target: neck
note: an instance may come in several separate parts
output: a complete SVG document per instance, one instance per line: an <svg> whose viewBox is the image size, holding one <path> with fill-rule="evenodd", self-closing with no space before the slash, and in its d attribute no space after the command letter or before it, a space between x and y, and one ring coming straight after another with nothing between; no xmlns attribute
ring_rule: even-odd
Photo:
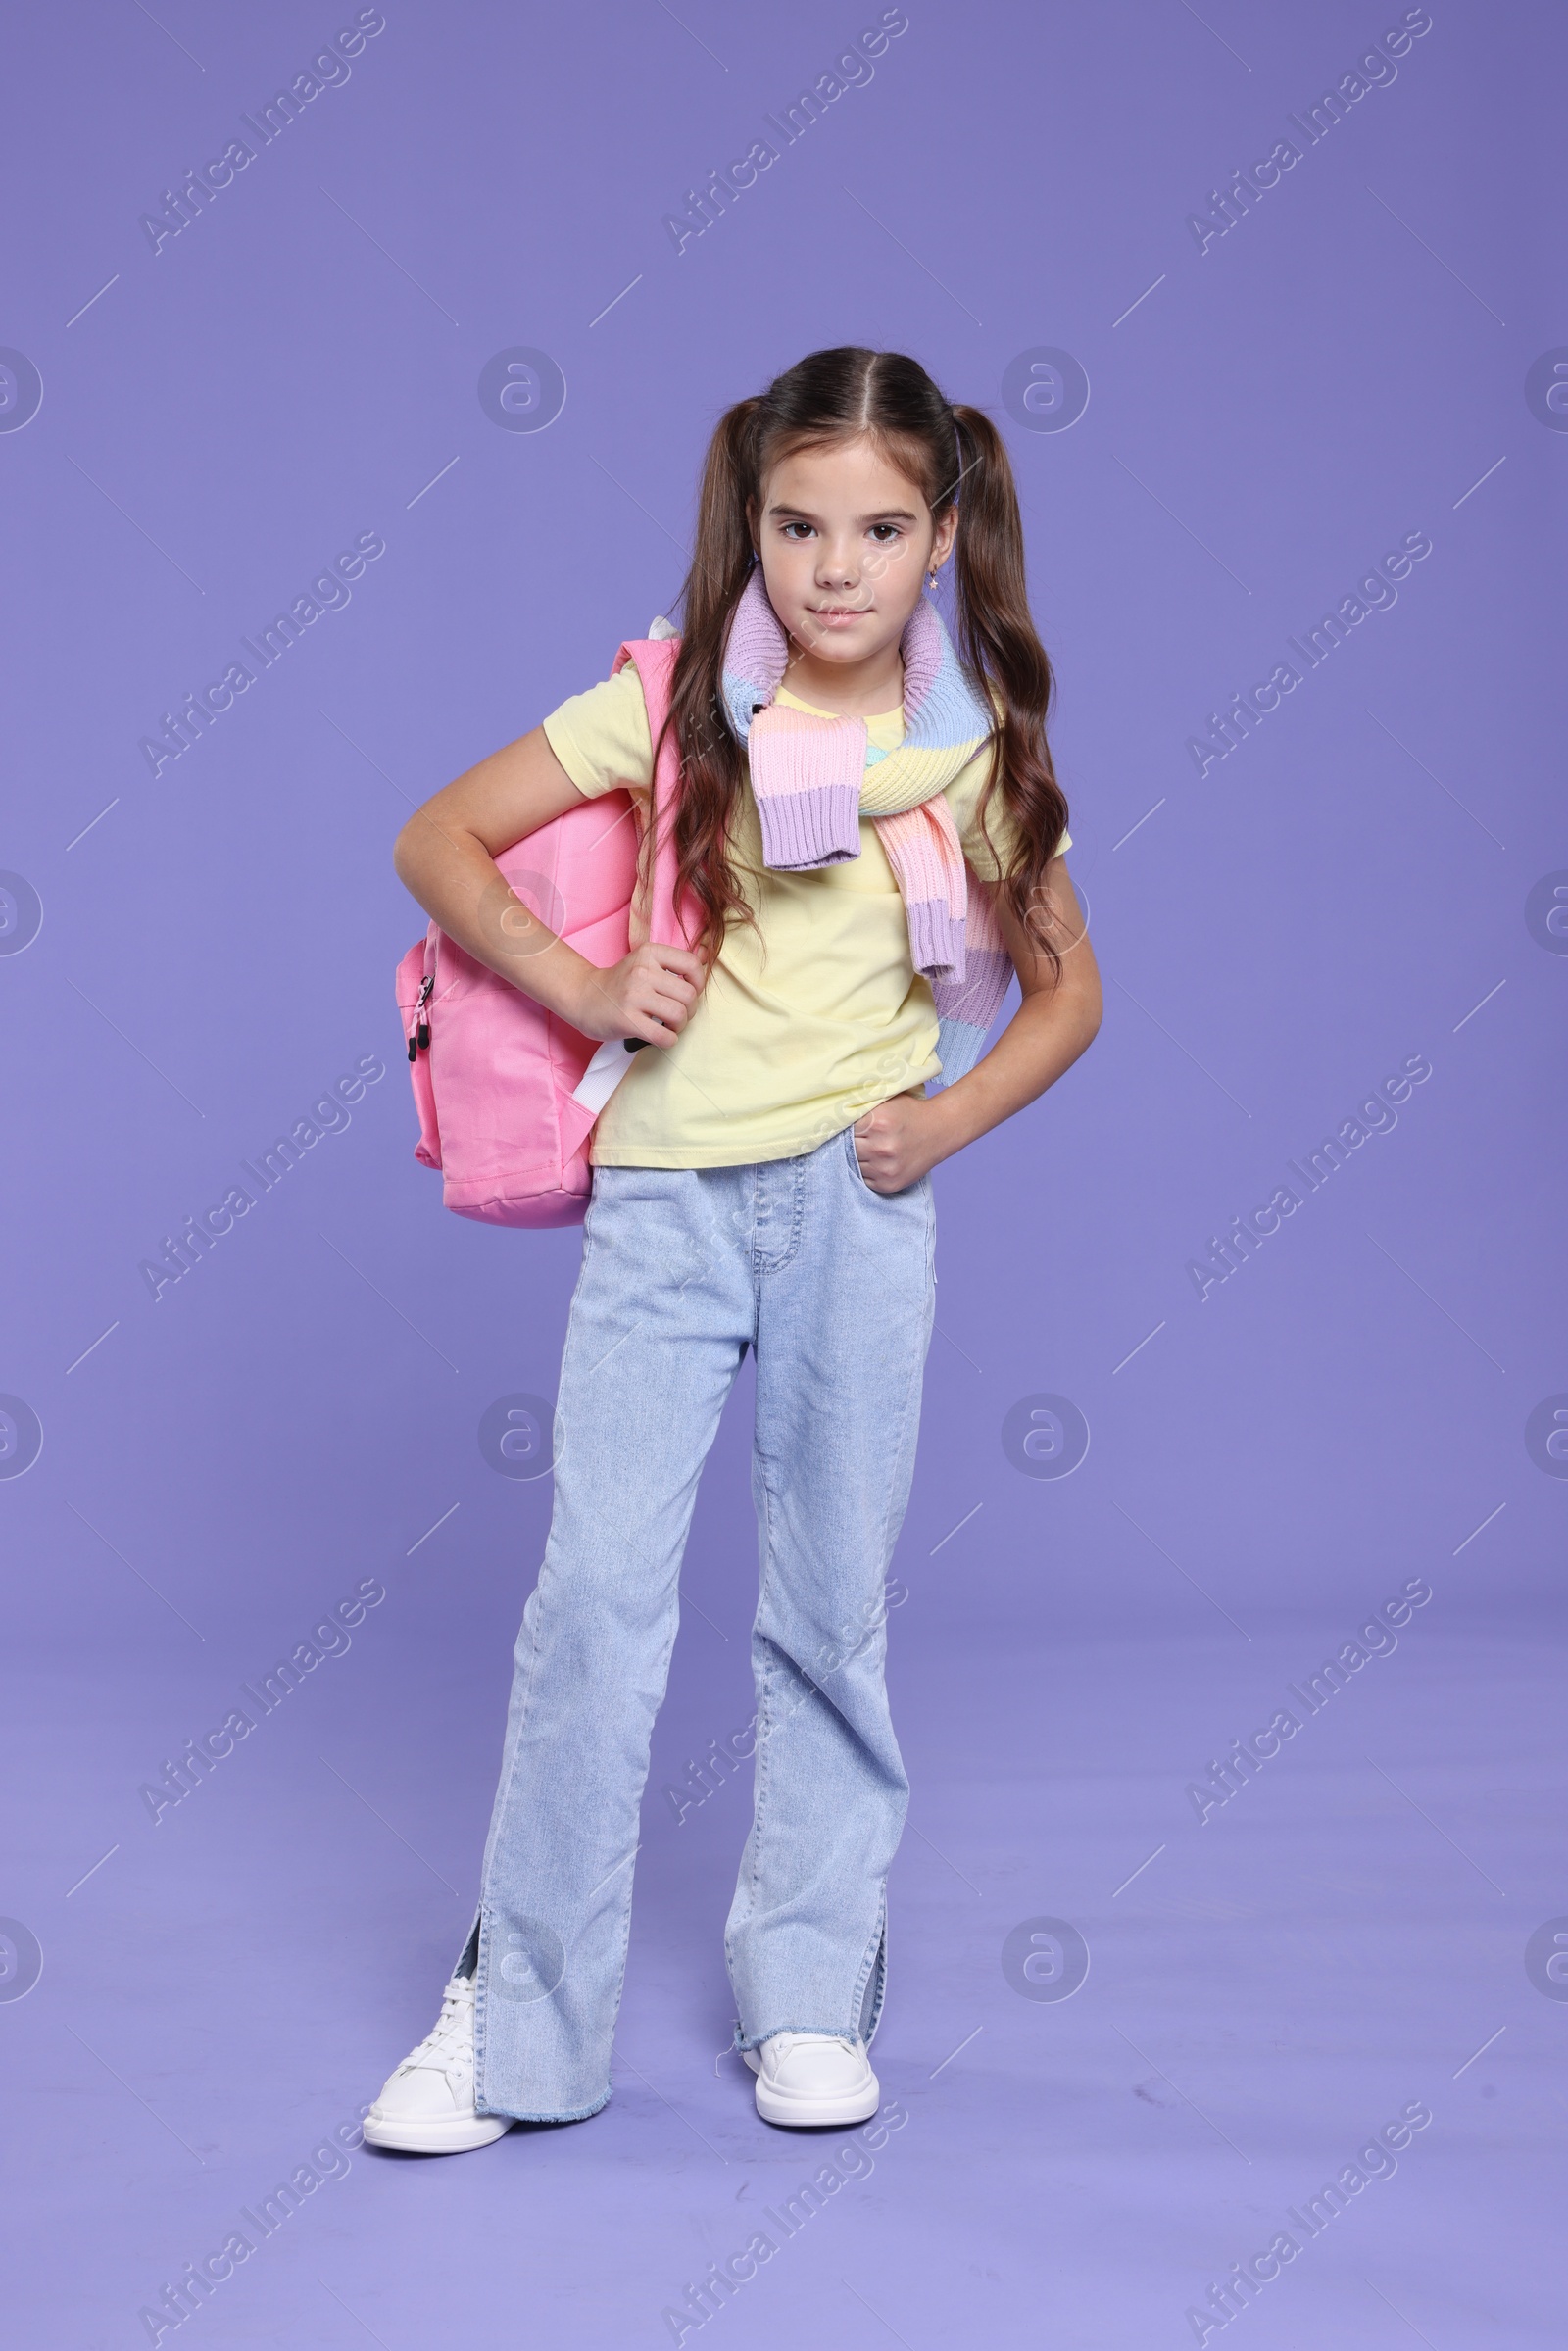
<svg viewBox="0 0 1568 2351"><path fill-rule="evenodd" d="M898 641L857 661L826 661L790 637L790 656L782 682L792 694L839 716L871 716L902 708L904 696L904 667Z"/></svg>

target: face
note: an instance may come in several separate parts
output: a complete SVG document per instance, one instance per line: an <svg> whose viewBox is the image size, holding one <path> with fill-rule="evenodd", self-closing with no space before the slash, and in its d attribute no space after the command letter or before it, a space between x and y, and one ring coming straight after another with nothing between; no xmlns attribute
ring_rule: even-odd
<svg viewBox="0 0 1568 2351"><path fill-rule="evenodd" d="M780 461L763 483L762 504L749 515L772 608L801 651L823 662L848 664L869 661L896 648L921 594L927 572L948 559L957 527L955 509L935 524L920 489L863 437L796 452Z"/></svg>

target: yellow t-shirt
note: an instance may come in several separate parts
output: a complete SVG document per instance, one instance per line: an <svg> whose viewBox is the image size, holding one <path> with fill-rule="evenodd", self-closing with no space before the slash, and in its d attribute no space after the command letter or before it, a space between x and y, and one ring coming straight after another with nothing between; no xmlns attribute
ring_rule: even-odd
<svg viewBox="0 0 1568 2351"><path fill-rule="evenodd" d="M743 1164L791 1156L813 1150L881 1102L940 1074L937 1014L930 985L913 971L904 902L872 819L861 817L859 857L808 871L776 871L763 864L759 815L748 780L730 837L730 861L758 925L734 921L687 1025L673 1046L640 1052L596 1122L591 1152L595 1164L677 1168ZM641 678L629 662L615 676L564 702L542 722L547 739L572 783L589 798L621 786L646 795L654 760ZM1000 869L975 818L992 755L984 746L945 789L966 856L977 874L994 881ZM903 740L903 709L866 717L869 746L891 751ZM986 819L993 843L1005 855L1008 823L999 803ZM780 704L828 716L781 688Z"/></svg>

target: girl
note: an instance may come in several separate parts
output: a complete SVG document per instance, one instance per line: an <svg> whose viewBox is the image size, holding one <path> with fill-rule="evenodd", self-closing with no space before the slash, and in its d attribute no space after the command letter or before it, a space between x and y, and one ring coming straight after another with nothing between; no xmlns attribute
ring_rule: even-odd
<svg viewBox="0 0 1568 2351"><path fill-rule="evenodd" d="M604 2106L628 1936L639 1806L676 1626L678 1572L701 1469L746 1348L758 1366L753 1479L760 1541L754 1812L724 1938L742 2051L763 2118L785 2126L851 2125L878 2108L868 2051L884 1999L887 1882L908 1796L884 1687L884 1580L908 1495L933 1301L933 1166L1040 1096L1088 1047L1100 1021L1099 978L1061 855L1069 839L1044 728L1053 676L1027 609L1020 511L1004 444L981 412L949 403L918 363L899 355L843 347L811 355L723 416L708 454L669 717L682 766L675 842L693 947L648 944L601 970L554 936L518 961L493 917L510 894L493 858L586 796L650 786L656 752L636 665L584 692L435 795L399 835L395 866L414 896L459 944L590 1038L643 1041L594 1130L592 1193L560 1378L553 1521L538 1583L525 1607L476 1917L431 2033L388 2080L365 2126L371 2145L431 2152L477 2148L520 2121L577 2121ZM974 1067L1011 969L1021 1007ZM931 598L952 563L952 639Z"/></svg>

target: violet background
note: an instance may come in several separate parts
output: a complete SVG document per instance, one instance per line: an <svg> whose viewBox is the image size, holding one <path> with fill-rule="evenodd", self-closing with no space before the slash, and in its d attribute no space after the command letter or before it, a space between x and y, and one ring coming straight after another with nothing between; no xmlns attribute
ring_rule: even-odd
<svg viewBox="0 0 1568 2351"><path fill-rule="evenodd" d="M549 1483L497 1476L475 1435L496 1398L552 1393L579 1237L493 1233L450 1216L417 1166L390 974L423 922L390 869L406 809L586 684L676 596L702 449L718 412L808 350L847 340L908 350L1008 433L1028 526L1034 610L1061 682L1054 735L1108 1000L1100 1041L1051 1096L938 1173L941 1298L889 1671L915 1796L893 1888L890 2000L875 2056L906 2124L688 2343L1150 2346L1197 2339L1185 2312L1410 2099L1434 2123L1237 2321L1251 2343L1526 2350L1557 2339L1566 2004L1525 1945L1568 1905L1561 1819L1561 1472L1525 1428L1562 1391L1560 940L1526 906L1567 864L1560 791L1561 439L1526 373L1562 342L1558 13L1445 5L1379 87L1202 254L1185 222L1402 16L1348 7L915 5L874 69L678 256L662 222L880 13L614 5L570 13L388 0L384 32L191 225L155 255L137 220L348 22L290 1L263 12L165 1L13 14L3 171L17 241L0 331L42 374L42 408L0 443L7 801L0 862L39 894L42 930L1 964L8 1261L0 1384L42 1422L42 1454L0 1488L8 1565L6 1913L39 1939L42 1976L0 2009L9 2106L10 2341L82 2351L152 2339L140 2313L367 2099L427 2023L470 1913L517 1622L548 1526ZM613 2103L599 2120L443 2165L353 2156L187 2323L212 2345L674 2340L663 2312L840 2145L766 2131L732 2058L720 1939L746 1805L732 1783L677 1823L663 1790L752 1712L744 1641L756 1588L744 1376L700 1496L669 1698L657 1734ZM1185 1787L1412 1576L1432 1601L1252 1785L1200 1828ZM363 531L387 543L352 593L155 781L137 743ZM1411 1054L1432 1077L1238 1274L1199 1302L1186 1263ZM365 1577L388 1597L282 1707L155 1828L137 1791ZM156 1305L137 1265L365 1053L386 1077ZM1411 531L1433 552L1243 746L1200 777L1185 744ZM485 363L517 345L550 354L567 396L546 431L499 430L475 392ZM1092 390L1070 430L1033 430L1002 398L1008 364L1043 346L1072 353ZM1092 1432L1071 1477L1020 1475L1001 1440L1011 1407L1063 1395ZM1037 1917L1076 1926L1092 1966L1070 2000L1019 1997L1002 1946Z"/></svg>

